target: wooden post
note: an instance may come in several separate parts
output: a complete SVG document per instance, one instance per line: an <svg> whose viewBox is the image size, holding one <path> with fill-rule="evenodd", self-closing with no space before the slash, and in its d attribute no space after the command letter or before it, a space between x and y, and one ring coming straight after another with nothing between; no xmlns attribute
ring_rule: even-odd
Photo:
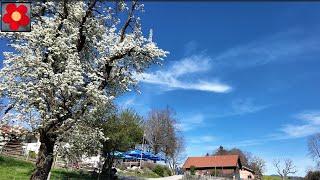
<svg viewBox="0 0 320 180"><path fill-rule="evenodd" d="M47 180L50 180L51 172L51 170L48 175Z"/></svg>
<svg viewBox="0 0 320 180"><path fill-rule="evenodd" d="M26 161L28 161L29 155L29 150L27 153Z"/></svg>

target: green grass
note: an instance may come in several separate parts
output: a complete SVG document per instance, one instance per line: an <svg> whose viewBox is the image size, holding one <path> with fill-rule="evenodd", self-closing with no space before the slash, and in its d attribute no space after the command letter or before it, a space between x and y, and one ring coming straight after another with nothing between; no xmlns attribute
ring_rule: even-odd
<svg viewBox="0 0 320 180"><path fill-rule="evenodd" d="M120 171L117 173L121 176L127 176L136 177L151 178L157 178L161 177L152 171L148 169L144 169L141 171L132 171L134 170L128 171Z"/></svg>
<svg viewBox="0 0 320 180"><path fill-rule="evenodd" d="M11 179L22 180L27 179L31 174L34 167L34 166L32 163L24 161L18 160L11 158L0 156L0 174L1 180Z"/></svg>
<svg viewBox="0 0 320 180"><path fill-rule="evenodd" d="M25 180L29 179L32 173L34 168L34 164L26 161L16 159L9 157L0 156L0 179L3 180ZM53 169L51 172L51 179L55 180L74 179L96 179L92 177L87 173L78 171L72 171L64 169L56 168L58 169Z"/></svg>
<svg viewBox="0 0 320 180"><path fill-rule="evenodd" d="M263 176L263 180L280 180L282 179L278 176Z"/></svg>

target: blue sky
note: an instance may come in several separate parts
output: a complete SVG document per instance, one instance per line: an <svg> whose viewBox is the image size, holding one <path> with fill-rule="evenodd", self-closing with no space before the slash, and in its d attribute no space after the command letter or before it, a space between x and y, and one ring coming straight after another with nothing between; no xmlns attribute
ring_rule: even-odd
<svg viewBox="0 0 320 180"><path fill-rule="evenodd" d="M142 17L143 25L146 34L152 27L154 39L159 45L170 53L161 66L154 66L144 74L145 79L139 84L141 94L134 92L122 96L118 101L120 107L132 107L144 116L152 108L163 108L167 106L175 109L181 130L187 141L186 152L188 156L203 155L207 152L211 152L221 145L227 148L237 147L261 157L267 162L266 174L275 174L272 164L273 159L291 158L299 170L297 175L305 175L306 169L315 165L307 153L307 137L316 132L320 131L320 118L319 95L320 85L317 80L320 74L318 68L320 64L320 27L318 21L320 17L320 3L276 3L266 2L262 3L244 2L240 3L230 2L226 3L218 2L178 2L174 3L156 2L144 3L146 11Z"/></svg>
<svg viewBox="0 0 320 180"><path fill-rule="evenodd" d="M153 66L142 76L146 77L139 85L141 93L131 92L120 97L117 102L121 108L132 107L144 116L153 108L164 108L168 105L176 111L176 116L179 121L178 125L186 139L186 152L188 156L198 156L213 151L221 145L227 148L237 147L263 158L267 163L266 174L276 174L271 161L278 158L291 158L299 170L297 175L304 175L307 168L314 166L312 159L307 154L307 137L316 132L320 131L320 104L319 99L320 86L318 82L320 61L320 27L318 22L320 18L320 3L298 3L244 2L239 3L231 2L226 3L218 2L146 2L145 7L146 12L142 15L143 29L147 34L152 27L154 40L162 48L170 52L163 62L163 66ZM6 43L0 43L0 50L5 51ZM1 53L0 58L0 65L3 58Z"/></svg>

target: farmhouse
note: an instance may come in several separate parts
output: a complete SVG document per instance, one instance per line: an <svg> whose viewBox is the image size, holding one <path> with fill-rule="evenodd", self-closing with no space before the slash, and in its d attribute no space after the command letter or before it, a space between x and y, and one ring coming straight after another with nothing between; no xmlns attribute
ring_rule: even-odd
<svg viewBox="0 0 320 180"><path fill-rule="evenodd" d="M183 168L186 173L190 173L190 170L194 170L196 175L206 175L228 177L235 179L254 179L254 172L250 169L246 167L243 166L240 159L238 155L218 155L216 156L194 157L189 157L186 161L183 166Z"/></svg>

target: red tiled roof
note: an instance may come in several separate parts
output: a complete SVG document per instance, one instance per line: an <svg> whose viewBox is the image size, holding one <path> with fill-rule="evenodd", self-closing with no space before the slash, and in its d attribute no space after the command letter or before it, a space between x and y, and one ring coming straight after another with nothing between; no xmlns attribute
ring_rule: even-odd
<svg viewBox="0 0 320 180"><path fill-rule="evenodd" d="M236 167L238 163L239 159L239 156L237 155L218 155L216 156L195 157L188 157L188 158L184 164L183 167L183 169L189 168L192 166L194 166L198 168L213 167Z"/></svg>
<svg viewBox="0 0 320 180"><path fill-rule="evenodd" d="M25 128L21 126L16 126L2 125L4 126L0 126L0 134L10 134L8 133L17 134L21 134L28 131Z"/></svg>

